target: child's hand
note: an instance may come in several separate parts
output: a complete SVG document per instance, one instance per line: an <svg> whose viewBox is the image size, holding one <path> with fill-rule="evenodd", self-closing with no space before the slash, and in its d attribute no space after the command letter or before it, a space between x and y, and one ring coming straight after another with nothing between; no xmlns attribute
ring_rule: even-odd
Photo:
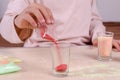
<svg viewBox="0 0 120 80"><path fill-rule="evenodd" d="M113 47L117 49L117 51L120 51L120 40L117 40L113 39L113 44L112 42ZM98 42L96 38L92 43L93 43L93 46L97 46L98 44Z"/></svg>
<svg viewBox="0 0 120 80"><path fill-rule="evenodd" d="M50 24L54 23L54 19L52 13L48 8L41 4L32 4L30 5L25 9L24 10L22 13L17 16L16 17L14 21L16 27L20 28L21 29L27 28L32 29L33 29L38 27L38 23L43 24Z"/></svg>
<svg viewBox="0 0 120 80"><path fill-rule="evenodd" d="M98 42L96 38L95 41L94 39L92 43L93 45L94 46L98 46Z"/></svg>
<svg viewBox="0 0 120 80"><path fill-rule="evenodd" d="M113 40L113 47L117 49L117 51L120 51L120 40Z"/></svg>

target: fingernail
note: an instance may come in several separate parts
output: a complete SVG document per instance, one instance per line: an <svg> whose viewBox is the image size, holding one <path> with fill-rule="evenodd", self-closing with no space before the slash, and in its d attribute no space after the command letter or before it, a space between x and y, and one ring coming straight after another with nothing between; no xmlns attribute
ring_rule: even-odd
<svg viewBox="0 0 120 80"><path fill-rule="evenodd" d="M49 24L53 22L51 20L47 20L47 24L48 22Z"/></svg>
<svg viewBox="0 0 120 80"><path fill-rule="evenodd" d="M35 23L33 23L35 27L39 26Z"/></svg>
<svg viewBox="0 0 120 80"><path fill-rule="evenodd" d="M41 23L45 23L45 20L43 19L42 18Z"/></svg>
<svg viewBox="0 0 120 80"><path fill-rule="evenodd" d="M52 20L52 25L54 22L54 20Z"/></svg>

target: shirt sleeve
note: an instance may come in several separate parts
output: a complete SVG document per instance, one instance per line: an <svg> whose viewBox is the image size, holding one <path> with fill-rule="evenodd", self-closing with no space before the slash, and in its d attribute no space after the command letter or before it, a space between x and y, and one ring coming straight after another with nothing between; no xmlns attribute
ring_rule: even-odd
<svg viewBox="0 0 120 80"><path fill-rule="evenodd" d="M24 9L28 6L29 2L28 4L27 0L10 0L9 5L8 3L8 7L6 11L0 24L0 33L2 37L6 40L11 43L22 43L22 42L17 34L16 30L15 29L14 22L14 18L24 10L22 9Z"/></svg>
<svg viewBox="0 0 120 80"><path fill-rule="evenodd" d="M92 11L91 15L92 15L90 29L90 34L92 38L92 43L93 41L93 40L97 39L97 33L104 33L105 31L105 27L102 22L102 19L99 14L96 6L96 0L92 0Z"/></svg>

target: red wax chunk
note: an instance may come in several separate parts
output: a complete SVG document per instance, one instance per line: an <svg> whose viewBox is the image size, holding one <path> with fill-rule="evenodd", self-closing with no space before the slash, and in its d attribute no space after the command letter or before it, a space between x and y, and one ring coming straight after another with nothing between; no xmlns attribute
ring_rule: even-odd
<svg viewBox="0 0 120 80"><path fill-rule="evenodd" d="M67 65L65 64L61 64L56 67L56 71L62 71L60 72L65 71L66 71L67 67Z"/></svg>

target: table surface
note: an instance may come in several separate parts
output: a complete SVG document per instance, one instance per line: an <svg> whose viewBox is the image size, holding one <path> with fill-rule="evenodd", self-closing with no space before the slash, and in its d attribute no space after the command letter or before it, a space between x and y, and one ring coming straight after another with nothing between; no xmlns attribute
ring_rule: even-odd
<svg viewBox="0 0 120 80"><path fill-rule="evenodd" d="M0 80L42 80L40 79L45 80L109 80L120 80L120 60L120 52L117 52L113 51L112 54L112 61L108 62L104 62L100 61L97 60L98 56L98 51L96 47L90 46L79 46L75 47L71 47L70 50L70 67L68 76L64 77L57 77L52 74L52 58L50 50L50 48L0 48L0 54L19 58L20 59L24 61L18 65L23 69L21 71L14 73L4 75L0 75Z"/></svg>

